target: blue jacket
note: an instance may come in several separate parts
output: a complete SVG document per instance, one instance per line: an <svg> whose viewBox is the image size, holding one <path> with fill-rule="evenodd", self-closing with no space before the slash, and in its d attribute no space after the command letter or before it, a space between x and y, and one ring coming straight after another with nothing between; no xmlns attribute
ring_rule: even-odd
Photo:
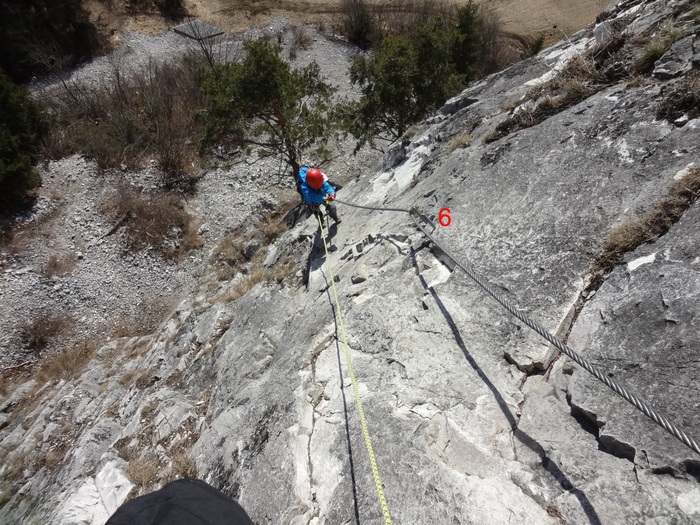
<svg viewBox="0 0 700 525"><path fill-rule="evenodd" d="M306 204L316 205L321 204L324 202L326 195L335 194L335 190L326 180L319 190L315 190L306 184L306 173L310 168L305 166L300 168L298 177L299 177L300 184L299 189L303 199Z"/></svg>

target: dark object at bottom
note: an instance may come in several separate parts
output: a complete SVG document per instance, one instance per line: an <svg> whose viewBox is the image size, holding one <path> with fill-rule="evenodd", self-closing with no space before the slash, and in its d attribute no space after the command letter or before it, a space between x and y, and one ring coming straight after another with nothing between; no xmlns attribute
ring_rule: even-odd
<svg viewBox="0 0 700 525"><path fill-rule="evenodd" d="M134 499L121 505L105 525L254 525L245 511L236 501L202 481L193 479L180 479L169 484L157 491Z"/></svg>

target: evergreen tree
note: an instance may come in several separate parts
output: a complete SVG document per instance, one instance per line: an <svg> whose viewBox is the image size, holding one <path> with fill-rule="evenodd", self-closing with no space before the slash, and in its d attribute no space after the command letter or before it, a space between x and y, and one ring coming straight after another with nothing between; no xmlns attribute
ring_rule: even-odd
<svg viewBox="0 0 700 525"><path fill-rule="evenodd" d="M29 192L39 184L40 178L33 165L38 147L47 130L47 125L40 108L28 95L25 90L13 84L6 74L0 68L0 215L6 215L29 203Z"/></svg>
<svg viewBox="0 0 700 525"><path fill-rule="evenodd" d="M482 20L478 6L470 2L458 9L455 22L439 16L419 26L410 35L390 35L379 44L371 56L357 56L350 68L350 80L360 87L362 95L358 101L345 104L342 108L345 128L357 138L357 148L378 138L392 142L401 137L410 126L437 109L448 99L466 87L467 83L477 77L482 49Z"/></svg>
<svg viewBox="0 0 700 525"><path fill-rule="evenodd" d="M245 43L246 56L242 63L235 63L216 65L204 80L203 88L207 101L207 107L201 115L205 128L202 145L207 146L218 140L240 148L256 148L259 153L265 155L279 155L296 173L302 160L302 155L315 147L314 153L317 157L326 155L325 146L337 129L332 111L331 98L335 90L321 79L320 68L314 63L299 69L292 69L280 56L281 48L265 41L249 41Z"/></svg>

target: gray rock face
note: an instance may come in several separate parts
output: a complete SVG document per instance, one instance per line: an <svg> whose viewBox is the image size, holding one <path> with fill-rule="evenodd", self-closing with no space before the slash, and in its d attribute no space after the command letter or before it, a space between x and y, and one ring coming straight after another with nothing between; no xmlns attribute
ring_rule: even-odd
<svg viewBox="0 0 700 525"><path fill-rule="evenodd" d="M689 72L693 69L694 65L700 62L700 43L698 43L696 36L690 35L674 43L655 64L653 75L658 78L665 79L676 77Z"/></svg>
<svg viewBox="0 0 700 525"><path fill-rule="evenodd" d="M697 252L700 241L700 209L696 206L689 210L672 230L656 243L645 245L629 256L629 262L616 270L597 294L587 304L572 331L570 342L585 350L590 359L642 396L655 400L658 408L690 430L700 426L700 396L696 395L698 373L697 354L700 343L698 311L696 307L700 299L700 269ZM599 440L614 453L618 449L628 449L624 454L637 465L670 474L689 473L697 476L700 458L689 456L681 442L670 442L659 448L658 443L665 442L663 430L640 417L622 399L611 399L594 384L582 378L578 370L571 377L571 404L585 414L595 414ZM660 380L667 370L667 381ZM608 420L615 413L615 422Z"/></svg>
<svg viewBox="0 0 700 525"><path fill-rule="evenodd" d="M225 300L226 292L240 283L206 283L195 299L185 301L152 337L116 341L102 349L79 377L43 387L30 403L31 387L0 404L7 418L0 431L4 459L0 475L13 490L1 493L0 523L100 523L126 498L182 475L196 475L238 499L257 524L382 523L341 335L344 329L390 513L395 523L542 524L697 523L700 518L700 458L517 322L427 242L405 214L361 210L340 205L344 223L326 236L332 250L326 258L312 218L284 234L264 263L270 269L290 257L309 278L306 286L293 274L281 283L258 283L237 300ZM585 296L593 255L600 250L611 226L629 221L661 199L674 179L690 172L700 157L700 121L675 126L655 118L662 86L615 84L536 125L487 144L482 140L506 115L503 105L555 73L575 52L564 42L523 63L473 85L422 126L408 146L393 149L378 173L369 173L339 191L339 199L370 206L415 207L435 219L443 208L450 208L450 225L436 227L435 236L499 288L501 293L590 360L650 402L696 439L700 436L698 306L700 302L700 209L696 202L664 236L631 252L593 295ZM645 24L680 3L643 2ZM626 17L634 21L642 2L629 1L607 18ZM470 146L452 150L449 140L469 129ZM580 52L595 42L584 31L571 39ZM330 267L339 296L340 312L335 311Z"/></svg>

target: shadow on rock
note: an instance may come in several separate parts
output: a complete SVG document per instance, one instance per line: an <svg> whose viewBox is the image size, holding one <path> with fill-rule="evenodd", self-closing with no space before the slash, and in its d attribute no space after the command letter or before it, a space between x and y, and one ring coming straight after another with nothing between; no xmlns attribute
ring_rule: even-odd
<svg viewBox="0 0 700 525"><path fill-rule="evenodd" d="M344 386L344 382L341 359L340 338L338 332L338 326L339 326L334 299L331 295L330 290L331 286L324 273L324 278L326 282L326 292L333 314L335 330L334 336L335 340L339 378L341 387L340 389L342 397L344 417L344 422L350 470L352 495L354 508L354 516L356 525L360 525L359 509L356 482L354 459L349 424L349 418L347 401Z"/></svg>
<svg viewBox="0 0 700 525"><path fill-rule="evenodd" d="M554 461L548 457L543 447L534 439L518 428L518 422L510 411L504 398L470 353L455 322L434 288L428 286L419 269L416 257L417 250L411 249L411 255L413 264L422 285L431 295L444 317L453 334L454 338L469 364L492 393L499 407L511 426L514 435L521 443L535 452L540 459L542 467L551 475L561 488L575 496L579 502L591 525L601 525L601 521L592 504L584 492L574 486Z"/></svg>

